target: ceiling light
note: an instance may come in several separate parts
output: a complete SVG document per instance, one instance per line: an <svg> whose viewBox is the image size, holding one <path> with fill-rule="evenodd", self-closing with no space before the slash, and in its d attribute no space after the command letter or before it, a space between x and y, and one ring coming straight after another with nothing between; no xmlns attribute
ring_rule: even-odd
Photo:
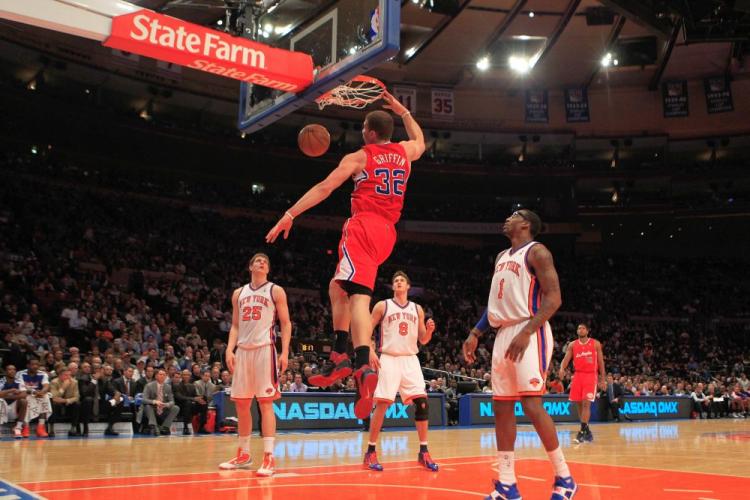
<svg viewBox="0 0 750 500"><path fill-rule="evenodd" d="M604 56L602 57L601 61L601 65L604 67L608 67L612 64L613 56L611 52L609 52Z"/></svg>
<svg viewBox="0 0 750 500"><path fill-rule="evenodd" d="M518 73L523 74L528 73L533 67L536 61L536 58L529 58L522 56L510 56L508 60L508 64L511 69Z"/></svg>
<svg viewBox="0 0 750 500"><path fill-rule="evenodd" d="M535 13L532 11L531 10L528 14L529 18L533 18L535 17Z"/></svg>
<svg viewBox="0 0 750 500"><path fill-rule="evenodd" d="M219 19L216 24L219 26L222 26L224 22L223 20Z"/></svg>
<svg viewBox="0 0 750 500"><path fill-rule="evenodd" d="M476 65L479 70L484 71L488 70L490 66L490 62L488 57L486 56L484 57L483 57L477 61Z"/></svg>

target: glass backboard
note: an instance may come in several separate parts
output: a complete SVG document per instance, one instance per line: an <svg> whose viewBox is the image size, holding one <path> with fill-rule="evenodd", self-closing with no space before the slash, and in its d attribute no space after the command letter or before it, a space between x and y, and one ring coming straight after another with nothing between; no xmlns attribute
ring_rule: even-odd
<svg viewBox="0 0 750 500"><path fill-rule="evenodd" d="M398 53L400 30L400 0L283 0L259 18L260 34L258 41L275 47L308 53L312 56L315 69L314 83L300 94L294 94L246 83L241 83L238 128L245 132L253 132L310 103L333 87L347 82L354 76L364 73Z"/></svg>

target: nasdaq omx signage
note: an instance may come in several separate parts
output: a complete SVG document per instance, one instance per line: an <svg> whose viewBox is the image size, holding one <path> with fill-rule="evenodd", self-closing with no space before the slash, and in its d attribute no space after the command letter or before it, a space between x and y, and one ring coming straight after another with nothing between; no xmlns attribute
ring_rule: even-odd
<svg viewBox="0 0 750 500"><path fill-rule="evenodd" d="M320 429L357 428L362 426L363 422L354 415L354 394L340 393L295 393L285 394L281 399L273 402L278 429ZM390 427L398 427L414 425L413 412L413 405L404 405L398 397L396 401L388 407L383 426ZM434 426L445 425L444 412L444 396L441 394L429 395L429 425ZM223 418L237 415L232 401L225 395L222 401L222 410ZM253 405L253 421L257 422L256 405Z"/></svg>
<svg viewBox="0 0 750 500"><path fill-rule="evenodd" d="M309 54L280 49L174 18L144 9L138 11L113 18L111 34L102 44L108 47L149 57L249 83L260 85L288 92L299 93L313 82L313 62Z"/></svg>

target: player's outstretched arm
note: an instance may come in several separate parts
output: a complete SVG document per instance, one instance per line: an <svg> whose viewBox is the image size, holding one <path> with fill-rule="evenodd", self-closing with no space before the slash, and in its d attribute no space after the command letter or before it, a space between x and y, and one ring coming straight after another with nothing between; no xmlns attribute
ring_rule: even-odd
<svg viewBox="0 0 750 500"><path fill-rule="evenodd" d="M383 100L387 102L383 107L392 111L399 116L402 120L410 141L402 141L400 144L404 146L410 161L416 161L421 157L425 150L424 134L421 128L409 111L393 95L386 91L383 95Z"/></svg>
<svg viewBox="0 0 750 500"><path fill-rule="evenodd" d="M277 223L266 235L266 242L273 243L281 232L285 233L283 236L286 240L294 219L306 211L328 198L333 191L354 175L366 167L366 153L362 150L343 156L339 164L325 179L314 186L309 190L291 207L284 213Z"/></svg>
<svg viewBox="0 0 750 500"><path fill-rule="evenodd" d="M279 286L274 286L272 294L276 308L276 312L280 327L281 333L281 339L282 349L278 359L279 363L279 371L283 373L286 371L288 364L290 340L291 340L292 326L288 309L287 296L284 289Z"/></svg>
<svg viewBox="0 0 750 500"><path fill-rule="evenodd" d="M462 348L465 361L469 364L475 363L476 359L475 352L478 345L478 340L490 327L488 320L488 314L486 308L480 319L474 327L470 330L469 334L463 344Z"/></svg>
<svg viewBox="0 0 750 500"><path fill-rule="evenodd" d="M225 354L228 370L229 368L230 373L234 373L234 368L235 356L234 352L238 341L239 317L239 309L238 300L241 289L239 288L233 292L232 299L232 305L233 309L232 318L232 323L229 334L228 343Z"/></svg>
<svg viewBox="0 0 750 500"><path fill-rule="evenodd" d="M434 331L435 331L436 325L432 318L425 322L425 314L423 308L419 305L417 305L418 317L418 339L421 344L425 345L430 342Z"/></svg>

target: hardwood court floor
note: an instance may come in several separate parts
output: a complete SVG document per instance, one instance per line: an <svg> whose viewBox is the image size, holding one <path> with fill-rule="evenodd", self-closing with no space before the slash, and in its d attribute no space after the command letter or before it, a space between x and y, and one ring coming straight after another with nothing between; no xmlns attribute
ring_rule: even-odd
<svg viewBox="0 0 750 500"><path fill-rule="evenodd" d="M0 477L44 497L53 499L122 498L228 498L273 500L310 499L375 499L404 497L413 500L431 500L481 498L490 491L494 472L494 432L492 428L434 429L430 435L430 450L442 468L437 474L421 469L415 461L418 444L415 432L402 430L383 432L378 452L386 471L379 473L363 470L359 464L368 436L359 432L284 433L277 437L276 451L278 472L275 478L256 478L252 471L218 472L216 465L233 454L237 439L229 436L149 438L26 440L0 442ZM742 420L652 422L593 425L595 443L573 444L576 426L559 426L558 432L573 473L581 488L576 500L641 498L690 499L737 499L750 497L750 421ZM525 499L549 498L552 472L538 438L530 427L520 426L516 450L519 485ZM253 452L260 459L261 441L253 438Z"/></svg>

